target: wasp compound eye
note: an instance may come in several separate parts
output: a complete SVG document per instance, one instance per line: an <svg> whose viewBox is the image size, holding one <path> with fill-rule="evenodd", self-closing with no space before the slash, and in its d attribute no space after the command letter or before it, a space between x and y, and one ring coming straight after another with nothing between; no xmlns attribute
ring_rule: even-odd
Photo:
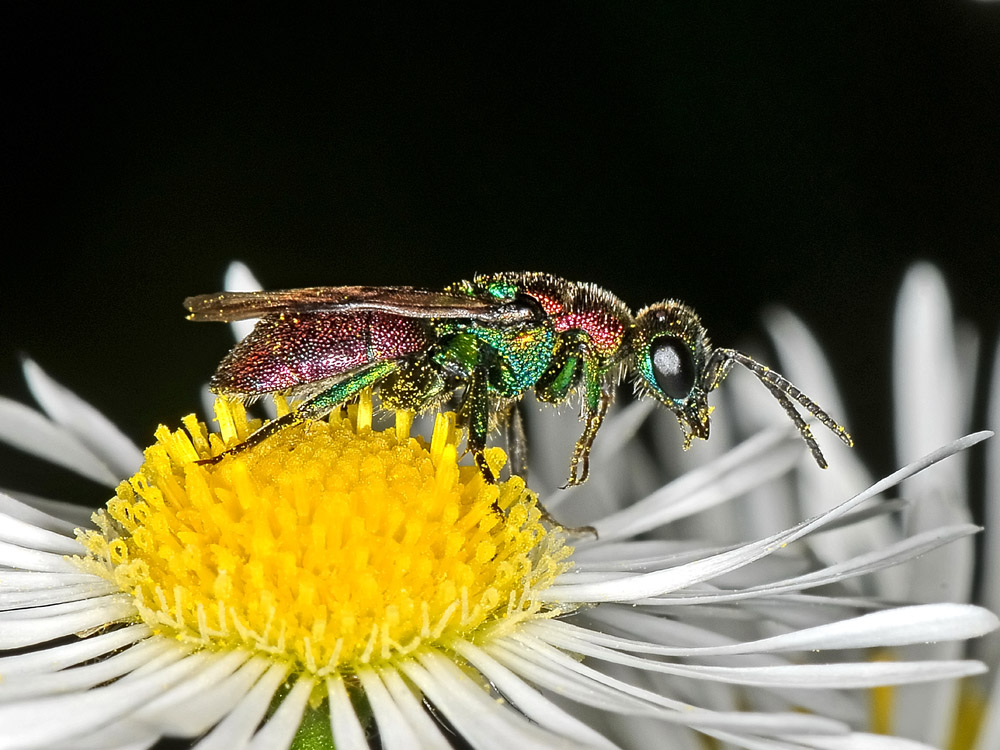
<svg viewBox="0 0 1000 750"><path fill-rule="evenodd" d="M652 342L650 349L650 356L654 379L660 390L668 397L676 401L682 401L688 397L695 383L696 371L693 354L686 344L678 337L661 337Z"/></svg>

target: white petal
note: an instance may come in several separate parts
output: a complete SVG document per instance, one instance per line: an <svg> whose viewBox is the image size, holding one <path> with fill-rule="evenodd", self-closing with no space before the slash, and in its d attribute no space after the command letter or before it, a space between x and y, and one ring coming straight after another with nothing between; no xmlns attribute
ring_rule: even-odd
<svg viewBox="0 0 1000 750"><path fill-rule="evenodd" d="M788 471L799 456L801 448L785 429L762 433L748 440L714 461L688 472L649 496L612 515L599 520L593 524L602 543L628 538L681 518L693 515L738 496L761 483Z"/></svg>
<svg viewBox="0 0 1000 750"><path fill-rule="evenodd" d="M354 709L343 680L339 674L326 680L329 699L331 727L335 747L339 750L369 750L369 746L365 736L365 732Z"/></svg>
<svg viewBox="0 0 1000 750"><path fill-rule="evenodd" d="M62 637L103 627L136 616L135 607L129 601L110 597L102 597L97 599L70 603L74 605L84 605L85 609L58 614L34 617L18 615L14 612L3 613L0 617L0 648L5 649L20 648L41 643ZM36 608L45 611L54 610L53 606Z"/></svg>
<svg viewBox="0 0 1000 750"><path fill-rule="evenodd" d="M705 750L706 746L704 736L686 727L670 725L652 718L631 715L627 720L613 719L607 722L606 730L610 736L624 748L628 750L649 750L653 748L667 748L671 750Z"/></svg>
<svg viewBox="0 0 1000 750"><path fill-rule="evenodd" d="M149 640L166 641L172 648L164 649L159 653L154 653L147 659L133 670L122 675L119 679L117 684L121 685L131 682L139 682L145 679L148 675L159 672L180 658L190 659L196 649L190 644L170 639L161 638Z"/></svg>
<svg viewBox="0 0 1000 750"><path fill-rule="evenodd" d="M512 747L545 749L561 747L579 747L576 743L556 736L532 724L508 709L503 708L450 660L434 652L421 653L420 664L410 660L404 661L400 666L405 673L451 723L459 734L474 747L487 749L494 748L501 750Z"/></svg>
<svg viewBox="0 0 1000 750"><path fill-rule="evenodd" d="M705 591L688 595L680 594L636 600L637 603L670 606L727 602L760 598L831 584L853 577L867 575L907 561L954 541L976 533L981 529L971 525L961 525L933 530L907 538L898 543L856 557L840 564L833 565L798 576L770 583L733 590ZM566 584L577 584L608 580L622 580L628 576L624 572L580 574L577 570L594 566L582 566L578 564L575 570L563 574L559 580ZM687 555L660 560L662 568L666 562L683 563ZM757 579L768 577L760 571L759 561L754 568L754 575ZM716 551L705 551L694 559L706 557ZM647 569L654 566L646 564L639 569ZM636 560L628 567L639 567Z"/></svg>
<svg viewBox="0 0 1000 750"><path fill-rule="evenodd" d="M976 370L975 363L962 360L975 353L967 338L959 345L947 289L939 272L927 263L914 266L905 278L896 312L894 351L894 383L897 455L911 455L930 444L960 433L968 422L970 394L968 373ZM966 479L968 457L962 456L942 470L909 480L902 488L908 497L929 500L915 503L903 521L910 531L969 521ZM897 595L912 601L969 601L975 556L971 542L963 541L925 556L909 567L908 589ZM896 706L896 726L898 732L936 744L942 744L952 729L958 686L942 684L900 691ZM925 651L927 658L946 658L958 656L962 649L949 644ZM942 707L936 711L927 711L928 704Z"/></svg>
<svg viewBox="0 0 1000 750"><path fill-rule="evenodd" d="M1000 440L994 439L987 444L985 497L993 500L984 504L985 524L982 576L984 583L981 590L983 603L993 611L1000 611L1000 503L996 502L1000 495ZM993 667L994 672L985 714L975 750L992 750L1000 745L1000 669L996 668L1000 660L1000 634L995 634L986 638L980 653L984 660ZM994 355L987 424L994 429L1000 429L1000 345Z"/></svg>
<svg viewBox="0 0 1000 750"><path fill-rule="evenodd" d="M619 700L595 705L605 711L610 710L628 714L636 713L636 708L630 706L629 699L640 699L653 705L643 708L642 703L635 704L641 714L652 714L663 720L704 730L711 729L736 729L750 732L772 734L795 731L802 732L836 733L846 731L846 725L824 717L790 713L725 712L701 709L630 684L574 660L561 651L530 638L514 637L520 647L515 654L508 643L492 643L486 650L519 673L535 658L541 657L536 665L543 671L523 671L526 677L563 694L555 685L578 683L611 695L618 693ZM658 705L670 710L656 709Z"/></svg>
<svg viewBox="0 0 1000 750"><path fill-rule="evenodd" d="M642 636L648 644L672 644L676 646L694 648L713 648L739 645L740 641L696 625L662 617L636 612L633 608L607 605L586 610L586 620L595 620L599 628L606 623L618 630ZM856 724L866 719L868 715L861 711L856 701L845 693L833 690L796 691L776 689L770 692L786 701L788 705L807 710L822 716ZM786 658L763 653L763 655L744 655L740 662L748 666L762 666L789 663ZM706 684L703 691L711 688Z"/></svg>
<svg viewBox="0 0 1000 750"><path fill-rule="evenodd" d="M156 744L160 738L160 734L148 727L125 720L99 729L95 731L75 736L67 740L47 745L44 750L143 750Z"/></svg>
<svg viewBox="0 0 1000 750"><path fill-rule="evenodd" d="M248 750L281 750L290 747L302 720L303 714L316 680L303 675L297 681L264 726L253 736L252 740L247 746Z"/></svg>
<svg viewBox="0 0 1000 750"><path fill-rule="evenodd" d="M958 540L977 534L981 529L971 523L935 529L903 539L899 542L854 557L842 563L831 565L794 578L753 587L737 592L737 596L751 595L755 592L762 594L772 594L787 591L792 591L840 582L848 578L870 574L888 567L906 562Z"/></svg>
<svg viewBox="0 0 1000 750"><path fill-rule="evenodd" d="M910 580L908 589L897 592L900 597L908 600L920 602L953 601L970 601L975 562L974 542L970 539L964 539L937 550L914 561L907 569ZM915 502L905 521L911 533L970 522L971 514L967 506L951 505L944 496L933 494L923 495L925 502Z"/></svg>
<svg viewBox="0 0 1000 750"><path fill-rule="evenodd" d="M376 672L370 666L357 669L357 675L370 706L378 728L378 734L383 750L409 750L409 748L424 747L413 728L396 705ZM436 745L443 750L447 750L448 743Z"/></svg>
<svg viewBox="0 0 1000 750"><path fill-rule="evenodd" d="M950 300L941 274L930 264L917 264L909 270L904 280L896 310L894 345L894 386L897 445L900 461L925 453L936 445L962 434L965 426L960 422L967 396L963 391L955 342L955 333ZM943 475L953 479L961 475L961 466L954 466ZM937 479L922 479L918 484L934 486L944 477L938 475Z"/></svg>
<svg viewBox="0 0 1000 750"><path fill-rule="evenodd" d="M801 742L807 746L819 750L937 750L933 746L906 738L855 732L841 737L807 737L791 735L790 739Z"/></svg>
<svg viewBox="0 0 1000 750"><path fill-rule="evenodd" d="M979 731L974 750L994 750L1000 746L1000 671L994 666L992 678L987 694L989 698Z"/></svg>
<svg viewBox="0 0 1000 750"><path fill-rule="evenodd" d="M382 668L380 672L380 677L395 703L416 733L421 737L422 747L435 748L451 748L453 744L443 736L438 724L432 719L423 704L420 696L401 676L394 668Z"/></svg>
<svg viewBox="0 0 1000 750"><path fill-rule="evenodd" d="M578 643L590 643L618 650L661 655L690 657L794 651L811 651L903 646L920 643L976 638L996 629L1000 623L996 615L980 607L958 604L938 604L901 607L872 613L838 622L753 641L724 646L687 648L669 647L607 635L559 621L539 621L526 624L524 629L557 646L575 651ZM614 613L607 615L613 621Z"/></svg>
<svg viewBox="0 0 1000 750"><path fill-rule="evenodd" d="M0 490L0 513L45 530L73 538L76 525L61 517L52 515L14 498Z"/></svg>
<svg viewBox="0 0 1000 750"><path fill-rule="evenodd" d="M224 279L224 290L229 291L258 291L262 289L261 284L246 265L241 262L235 261L230 264L226 271ZM257 320L250 320L235 321L229 324L236 341L240 341L251 332Z"/></svg>
<svg viewBox="0 0 1000 750"><path fill-rule="evenodd" d="M99 657L130 645L150 635L152 631L145 625L131 625L67 643L25 653L0 657L0 676L5 681L18 675L54 672Z"/></svg>
<svg viewBox="0 0 1000 750"><path fill-rule="evenodd" d="M134 712L134 719L161 726L170 726L171 717L176 713L183 713L183 707L188 701L198 702L204 697L215 691L216 687L250 659L251 653L240 650L218 652L200 651L188 656L188 660L197 660L201 662L192 677L164 691L151 701Z"/></svg>
<svg viewBox="0 0 1000 750"><path fill-rule="evenodd" d="M4 542L0 542L0 564L17 570L47 572L79 572L79 568L72 562L62 555L22 547Z"/></svg>
<svg viewBox="0 0 1000 750"><path fill-rule="evenodd" d="M38 402L53 421L61 425L73 434L107 465L115 476L121 478L129 476L138 470L142 463L143 457L141 450L99 411L47 375L37 363L27 358L23 363L23 371L30 389Z"/></svg>
<svg viewBox="0 0 1000 750"><path fill-rule="evenodd" d="M109 657L85 665L64 670L22 675L12 680L5 679L0 685L0 702L22 701L30 698L80 692L117 679L152 659L168 653L171 657L170 663L185 656L185 650L164 639L155 638L144 640Z"/></svg>
<svg viewBox="0 0 1000 750"><path fill-rule="evenodd" d="M483 647L487 653L520 677L553 693L583 705L620 714L653 717L661 719L672 718L676 713L688 708L686 704L653 694L652 698L646 695L646 691L636 688L640 695L656 705L651 705L631 693L618 689L618 682L587 667L576 668L559 660L571 658L563 652L554 649L549 655L550 659L539 658L537 654L501 641L496 641Z"/></svg>
<svg viewBox="0 0 1000 750"><path fill-rule="evenodd" d="M202 691L188 698L159 707L155 713L147 709L136 713L146 721L179 736L197 736L207 731L226 716L248 694L262 674L271 666L270 660L261 656L251 658L232 674L214 684L211 690ZM206 657L197 652L184 660L190 663L198 656L196 675L204 668ZM162 693L170 686L165 684L158 693Z"/></svg>
<svg viewBox="0 0 1000 750"><path fill-rule="evenodd" d="M982 604L993 611L1000 611L1000 503L995 500L1000 497L1000 440L992 439L984 446L986 451L985 470L986 475L983 497L994 499L984 503L985 529L982 540L983 546L983 559L980 578L987 584L981 587ZM994 355L989 393L990 397L986 423L992 430L1000 430L1000 345ZM985 640L982 652L987 663L996 664L1000 659L1000 634ZM1000 746L1000 735L998 735L998 746Z"/></svg>
<svg viewBox="0 0 1000 750"><path fill-rule="evenodd" d="M574 570L584 570L591 568L603 570L614 569L630 569L635 561L648 560L661 563L672 560L675 556L683 558L690 556L694 558L702 555L703 546L699 541L691 540L640 539L598 544L576 549L573 554Z"/></svg>
<svg viewBox="0 0 1000 750"><path fill-rule="evenodd" d="M119 589L115 584L92 576L89 581L77 584L67 585L57 588L48 588L40 590L0 591L0 610L7 610L28 607L34 607L63 602L91 599L116 593Z"/></svg>
<svg viewBox="0 0 1000 750"><path fill-rule="evenodd" d="M73 471L106 486L113 487L118 483L119 477L99 458L77 438L65 429L57 426L40 413L15 401L0 397L0 439L26 452Z"/></svg>
<svg viewBox="0 0 1000 750"><path fill-rule="evenodd" d="M676 595L646 599L641 603L680 606L693 603L727 602L761 598L836 583L852 577L865 575L912 560L920 555L976 533L981 529L971 525L961 525L934 530L904 539L899 543L856 557L841 564L833 565L803 575L774 582L732 591L723 590L690 596Z"/></svg>
<svg viewBox="0 0 1000 750"><path fill-rule="evenodd" d="M252 688L205 737L194 746L193 750L241 750L247 747L252 736L265 715L276 692L283 682L290 667L286 664L274 663Z"/></svg>
<svg viewBox="0 0 1000 750"><path fill-rule="evenodd" d="M263 288L261 284L246 264L240 261L232 261L226 269L224 277L224 289L228 291L258 291Z"/></svg>
<svg viewBox="0 0 1000 750"><path fill-rule="evenodd" d="M539 402L530 392L521 399L529 435L529 472L531 485L546 502L558 499L549 497L554 489L565 484L568 473L570 456L580 432L578 413L567 404L555 406ZM590 496L589 482L582 487L566 489L566 494ZM591 480L600 479L595 467ZM614 406L606 419L611 419L616 413Z"/></svg>
<svg viewBox="0 0 1000 750"><path fill-rule="evenodd" d="M633 401L613 415L609 416L601 430L601 443L595 443L594 449L595 453L599 458L603 455L608 458L619 453L634 436L656 406L655 402L649 399Z"/></svg>
<svg viewBox="0 0 1000 750"><path fill-rule="evenodd" d="M48 528L54 531L61 531L71 536L77 528L87 529L95 527L92 520L94 509L73 503L45 498L21 491L9 489L1 489L0 494L13 498L19 503L25 506L31 511L36 511L44 514L41 518L37 515L9 513L44 528Z"/></svg>
<svg viewBox="0 0 1000 750"><path fill-rule="evenodd" d="M733 746L750 750L809 750L809 746L795 742L786 742L772 738L764 738L715 730L704 732L709 736L726 743L726 747Z"/></svg>
<svg viewBox="0 0 1000 750"><path fill-rule="evenodd" d="M967 660L903 662L877 662L787 665L759 667L724 667L670 664L628 655L598 647L578 644L576 652L616 663L682 677L713 680L733 684L763 687L806 688L861 688L955 679L985 672L987 668L980 662Z"/></svg>
<svg viewBox="0 0 1000 750"><path fill-rule="evenodd" d="M473 666L489 679L492 684L523 713L530 719L559 735L574 739L580 743L597 747L615 747L606 738L565 712L528 685L515 674L470 642L457 639L451 646Z"/></svg>
<svg viewBox="0 0 1000 750"><path fill-rule="evenodd" d="M77 540L61 533L50 531L6 514L0 514L0 541L42 551L52 552L62 555L81 555L85 553L85 547ZM12 499L5 498L11 502L17 502Z"/></svg>
<svg viewBox="0 0 1000 750"><path fill-rule="evenodd" d="M35 620L47 618L51 619L59 616L77 613L100 605L116 598L122 601L126 601L127 597L123 595L117 597L109 596L96 598L92 601L83 601L75 600L28 608L13 609L0 612L0 622L15 622L21 620Z"/></svg>
<svg viewBox="0 0 1000 750"><path fill-rule="evenodd" d="M766 328L782 363L782 373L791 380L806 389L813 400L822 405L830 414L845 415L847 411L834 378L833 372L821 347L803 322L789 310L782 308L772 308L765 313Z"/></svg>
<svg viewBox="0 0 1000 750"><path fill-rule="evenodd" d="M542 593L540 598L553 602L589 602L638 600L667 593L712 578L742 566L773 552L840 517L867 500L878 495L932 465L987 438L989 433L979 432L955 441L902 468L845 502L818 517L803 522L788 530L772 536L705 559L668 569L634 576L627 580L619 580L609 583L554 585Z"/></svg>
<svg viewBox="0 0 1000 750"><path fill-rule="evenodd" d="M591 508L601 508L608 513L608 502L621 493L607 493L607 483L616 481L609 478L609 471L600 471L600 467L614 468L621 464L616 459L656 406L650 400L632 401L624 409L612 409L605 421L591 453L591 477L587 484L563 488L555 492L539 490L539 495L544 496L543 505L551 511L566 505L567 509L560 512L560 516L571 515L574 508L581 505L580 500L586 497L590 502L585 504ZM545 436L540 440L530 439L532 470L530 475L534 478L540 473L546 476L554 474L560 478L555 483L539 482L538 487L560 486L566 482L569 460L577 436L570 440L554 439ZM580 431L579 418L566 413L544 420L543 424L554 422L563 430L575 435ZM552 462L546 465L544 455L549 455ZM531 398L524 403L531 403ZM533 478L532 486L536 486Z"/></svg>
<svg viewBox="0 0 1000 750"><path fill-rule="evenodd" d="M873 662L820 664L801 664L754 667L717 667L671 663L637 657L577 641L573 648L576 653L609 662L671 675L766 687L851 688L943 680L983 673L986 669L982 662L970 661ZM534 652L544 654L579 672L583 667L574 666L557 650L522 632L511 635L510 640Z"/></svg>
<svg viewBox="0 0 1000 750"><path fill-rule="evenodd" d="M179 661L139 682L125 684L113 683L79 693L49 697L0 705L0 724L3 728L0 738L0 750L21 750L27 747L44 748L63 740L98 729L124 717L176 682L187 677L195 664L188 658ZM59 717L58 722L51 719L55 716Z"/></svg>
<svg viewBox="0 0 1000 750"><path fill-rule="evenodd" d="M850 428L849 415L842 404L831 369L818 343L802 322L787 310L770 313L767 319L768 329L780 359L783 374L802 388L829 413ZM807 515L819 513L836 504L840 498L850 495L871 483L872 479L861 460L862 453L851 449L836 440L828 440L824 447L831 467L831 471L821 472L805 468L796 475L798 503ZM865 550L877 548L897 537L897 529L892 519L884 518L846 532L809 539L809 545L824 562L847 559ZM890 597L905 580L903 570L886 570L877 574L873 581L882 596ZM775 414L773 418L784 418Z"/></svg>
<svg viewBox="0 0 1000 750"><path fill-rule="evenodd" d="M75 572L52 572L9 570L0 570L0 591L35 591L54 590L75 585L104 580L93 574L84 572L79 569Z"/></svg>
<svg viewBox="0 0 1000 750"><path fill-rule="evenodd" d="M207 385L201 387L199 392L202 409L202 412L206 414L214 414L214 405L216 397Z"/></svg>
<svg viewBox="0 0 1000 750"><path fill-rule="evenodd" d="M750 750L937 750L932 746L906 739L895 737L854 732L837 736L805 735L790 734L778 740L771 738L758 738L719 731L705 732L719 741Z"/></svg>

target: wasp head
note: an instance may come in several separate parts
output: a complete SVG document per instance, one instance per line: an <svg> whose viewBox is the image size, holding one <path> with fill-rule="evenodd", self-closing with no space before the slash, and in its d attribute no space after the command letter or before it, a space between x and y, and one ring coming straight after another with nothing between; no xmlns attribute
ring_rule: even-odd
<svg viewBox="0 0 1000 750"><path fill-rule="evenodd" d="M675 300L668 300L644 308L636 315L631 342L631 370L635 375L636 393L656 399L674 412L685 435L685 449L694 437L708 439L710 430L710 409L707 402L707 393L714 385L706 382L706 372L711 358L712 348L701 321L691 308Z"/></svg>

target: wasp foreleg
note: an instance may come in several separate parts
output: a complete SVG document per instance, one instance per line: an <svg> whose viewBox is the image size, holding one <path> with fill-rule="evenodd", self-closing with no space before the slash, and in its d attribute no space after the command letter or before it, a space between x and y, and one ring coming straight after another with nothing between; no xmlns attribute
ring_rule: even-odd
<svg viewBox="0 0 1000 750"><path fill-rule="evenodd" d="M570 475L566 487L583 484L589 476L589 464L590 452L597 433L613 400L614 394L603 381L602 374L605 370L599 366L586 347L582 345L581 350L583 361L583 371L582 375L585 425L584 431L577 443L570 463Z"/></svg>

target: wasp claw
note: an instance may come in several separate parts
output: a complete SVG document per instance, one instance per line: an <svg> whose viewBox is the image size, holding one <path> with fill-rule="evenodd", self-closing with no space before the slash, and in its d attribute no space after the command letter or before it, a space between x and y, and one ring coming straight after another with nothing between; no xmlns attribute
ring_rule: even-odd
<svg viewBox="0 0 1000 750"><path fill-rule="evenodd" d="M599 538L599 534L595 527L587 525L589 526L571 527L560 526L561 530L565 533L571 536L583 537L586 536L592 536L596 542Z"/></svg>

